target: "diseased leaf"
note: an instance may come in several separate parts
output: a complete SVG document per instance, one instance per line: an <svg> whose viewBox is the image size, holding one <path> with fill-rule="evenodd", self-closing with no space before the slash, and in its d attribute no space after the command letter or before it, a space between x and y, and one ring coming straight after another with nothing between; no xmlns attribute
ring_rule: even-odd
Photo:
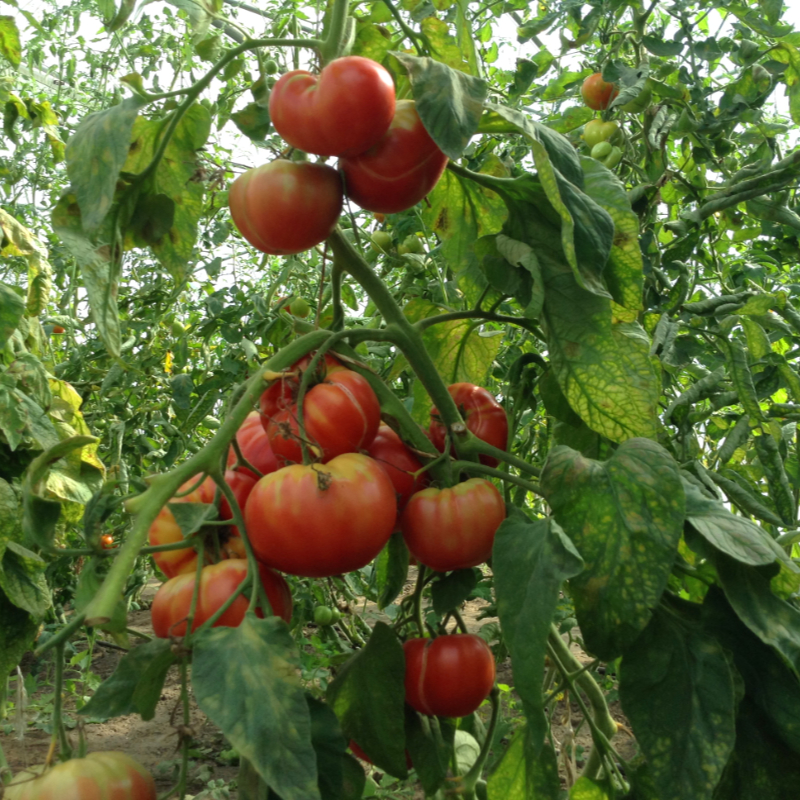
<svg viewBox="0 0 800 800"><path fill-rule="evenodd" d="M0 18L0 52L15 68L20 65L22 51L20 37L15 18L12 16L2 15Z"/></svg>
<svg viewBox="0 0 800 800"><path fill-rule="evenodd" d="M527 726L520 726L516 731L500 763L489 777L487 790L489 800L556 800L560 797L560 783L557 758L552 745L547 741L536 756L530 742L530 733Z"/></svg>
<svg viewBox="0 0 800 800"><path fill-rule="evenodd" d="M18 325L25 311L25 303L21 296L10 286L0 283L0 350L4 348L8 340Z"/></svg>
<svg viewBox="0 0 800 800"><path fill-rule="evenodd" d="M615 658L634 641L647 624L665 588L676 554L684 519L685 503L678 467L671 455L658 444L645 439L632 439L622 444L607 462L593 461L566 447L560 446L551 451L541 476L541 486L558 522L572 541L585 562L585 570L569 581L579 623L588 651L607 661Z"/></svg>

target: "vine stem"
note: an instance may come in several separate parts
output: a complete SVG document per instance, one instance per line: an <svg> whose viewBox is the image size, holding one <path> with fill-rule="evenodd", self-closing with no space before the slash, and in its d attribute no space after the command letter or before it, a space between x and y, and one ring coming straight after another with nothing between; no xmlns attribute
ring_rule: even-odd
<svg viewBox="0 0 800 800"><path fill-rule="evenodd" d="M525 480L514 475L503 471L470 461L455 461L451 463L452 469L456 471L460 470L482 474L499 479L499 480L512 483L526 489L531 492L545 498L545 496L539 485Z"/></svg>
<svg viewBox="0 0 800 800"><path fill-rule="evenodd" d="M84 611L87 624L98 626L108 621L139 553L147 539L149 528L161 509L185 481L202 471L211 472L216 470L223 453L259 397L266 380L276 379L281 371L289 367L308 352L322 345L331 334L327 331L315 331L299 338L283 349L271 359L248 381L240 399L208 444L200 451L185 462L167 473L155 476L144 493L127 501L126 509L137 515L129 535L97 593Z"/></svg>
<svg viewBox="0 0 800 800"><path fill-rule="evenodd" d="M65 642L57 644L55 655L55 674L53 718L53 739L58 738L60 753L68 759L72 754L72 749L68 739L63 721L63 684L64 662L64 650Z"/></svg>
<svg viewBox="0 0 800 800"><path fill-rule="evenodd" d="M328 34L325 40L320 44L319 49L323 65L339 57L344 43L349 5L349 0L334 0L331 12Z"/></svg>
<svg viewBox="0 0 800 800"><path fill-rule="evenodd" d="M488 758L499 716L500 705L499 700L499 690L496 684L492 688L489 697L492 710L489 725L487 729L484 741L477 759L461 781L461 793L466 798L474 797L475 787Z"/></svg>

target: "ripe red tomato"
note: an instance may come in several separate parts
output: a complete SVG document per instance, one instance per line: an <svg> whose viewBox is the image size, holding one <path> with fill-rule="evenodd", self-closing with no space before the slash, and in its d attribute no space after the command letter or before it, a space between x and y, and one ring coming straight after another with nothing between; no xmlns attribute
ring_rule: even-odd
<svg viewBox="0 0 800 800"><path fill-rule="evenodd" d="M249 462L263 474L267 474L278 469L278 463L270 445L259 412L253 411L248 415L236 434L236 438L243 456ZM227 467L232 467L236 460L235 451L231 448L228 454ZM238 470L256 479L261 476L256 475L250 470L243 467Z"/></svg>
<svg viewBox="0 0 800 800"><path fill-rule="evenodd" d="M395 431L385 424L381 424L375 437L367 452L374 459L383 467L390 479L398 496L398 511L401 511L413 494L421 490L429 482L425 472L416 479L413 474L422 468L422 464L403 442Z"/></svg>
<svg viewBox="0 0 800 800"><path fill-rule="evenodd" d="M269 101L270 118L277 132L292 146L306 152L326 156L356 155L365 151L380 140L391 124L395 108L395 90L390 73L377 62L358 56L347 56L333 61L323 68L318 77L304 70L296 70L283 75L273 87Z"/></svg>
<svg viewBox="0 0 800 800"><path fill-rule="evenodd" d="M403 644L405 659L405 699L415 710L428 715L451 717L463 717L475 711L491 691L495 677L495 662L490 649L480 637L470 634L438 636L435 640L418 638L408 640Z"/></svg>
<svg viewBox="0 0 800 800"><path fill-rule="evenodd" d="M151 553L154 561L168 579L186 573L194 573L197 565L197 553L192 545L182 549ZM149 544L153 546L178 542L183 539L182 531L169 507L164 506L150 527L148 536ZM244 509L250 492L257 482L251 474L226 470L225 479L231 487L241 508ZM187 502L192 503L212 503L215 495L215 483L209 476L195 489L187 495L173 498L170 502L175 503ZM232 525L228 531L217 530L218 535L223 539L221 553L224 558L241 558L244 554L242 541L234 543L233 539L225 539L226 535L239 536L238 530ZM223 497L220 503L220 519L232 519L232 513L229 505ZM195 477L181 486L181 491L188 489L197 481ZM210 563L213 558L212 548L205 547L205 557Z"/></svg>
<svg viewBox="0 0 800 800"><path fill-rule="evenodd" d="M448 159L431 138L420 119L413 100L398 101L392 124L385 136L373 147L360 155L341 159L339 163L344 176L347 196L364 209L382 213L395 213L412 207L433 189L445 169Z"/></svg>
<svg viewBox="0 0 800 800"><path fill-rule="evenodd" d="M54 325L52 329L52 334L64 334L66 329L62 326L58 325Z"/></svg>
<svg viewBox="0 0 800 800"><path fill-rule="evenodd" d="M619 91L614 84L605 82L602 78L602 74L599 72L591 75L584 80L581 89L581 94L586 105L590 108L596 110L605 110L611 102L619 93Z"/></svg>
<svg viewBox="0 0 800 800"><path fill-rule="evenodd" d="M308 250L326 239L335 226L341 212L343 200L341 179L337 171L327 165L278 159L260 167L248 170L235 180L229 190L229 207L234 223L244 238L256 248L269 255L288 255Z"/></svg>
<svg viewBox="0 0 800 800"><path fill-rule="evenodd" d="M389 539L394 527L397 511L394 489L384 470L373 459L358 453L348 453L337 457L324 465L293 465L266 476L259 481L252 491L245 510L245 518L249 537L258 559L266 564L289 574L310 577L334 576L363 567L377 555Z"/></svg>
<svg viewBox="0 0 800 800"><path fill-rule="evenodd" d="M333 357L320 364L318 374L319 382L306 392L303 405L305 431L308 442L326 462L339 455L368 447L372 443L380 423L380 404L368 382L360 375L344 367ZM296 400L305 361L295 366L299 377L277 381L262 395L261 406L267 434L274 454L285 463L302 462Z"/></svg>
<svg viewBox="0 0 800 800"><path fill-rule="evenodd" d="M508 442L508 420L503 408L486 388L467 383L456 383L448 387L448 391L456 404L470 432L478 438L497 448L506 451ZM439 420L437 408L431 408L430 438L434 445L440 452L444 452L446 428ZM498 461L492 457L481 455L480 462L489 466L497 466Z"/></svg>
<svg viewBox="0 0 800 800"><path fill-rule="evenodd" d="M487 479L472 478L451 488L427 488L412 496L401 516L400 528L409 551L420 562L440 572L477 566L490 557L496 531L506 515L505 504L499 492Z"/></svg>
<svg viewBox="0 0 800 800"><path fill-rule="evenodd" d="M32 780L30 771L19 772L10 785L5 786L4 800L90 800L156 800L156 790L153 778L147 770L131 757L121 752L108 751L90 753L84 758L75 758L55 766Z"/></svg>
<svg viewBox="0 0 800 800"><path fill-rule="evenodd" d="M101 545L103 549L110 549L115 547L114 539L111 534L103 534L100 539Z"/></svg>
<svg viewBox="0 0 800 800"><path fill-rule="evenodd" d="M157 637L184 636L187 626L185 620L189 613L196 577L194 573L185 573L172 578L160 587L153 601L151 612L153 629ZM192 630L194 630L207 620L225 603L247 576L247 559L231 559L204 567L201 572L199 593ZM283 576L263 565L259 565L260 577L274 614L284 619L287 623L291 620L292 604L290 589ZM249 606L249 597L242 593L229 607L214 624L214 626L239 627ZM260 608L256 615L263 617Z"/></svg>

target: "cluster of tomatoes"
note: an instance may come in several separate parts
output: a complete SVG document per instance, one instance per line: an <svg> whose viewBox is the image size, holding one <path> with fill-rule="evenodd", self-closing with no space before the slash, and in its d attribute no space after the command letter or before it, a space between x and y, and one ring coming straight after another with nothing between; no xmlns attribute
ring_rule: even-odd
<svg viewBox="0 0 800 800"><path fill-rule="evenodd" d="M230 187L229 202L232 219L245 239L256 248L271 255L288 255L306 250L322 242L331 233L339 217L345 195L366 210L385 214L402 211L418 203L435 185L447 164L447 157L428 134L412 100L396 100L391 74L377 62L358 56L347 56L330 62L317 76L300 69L285 74L277 81L270 96L269 108L272 124L287 143L301 152L339 159L339 171L325 164L281 159L244 172Z"/></svg>
<svg viewBox="0 0 800 800"><path fill-rule="evenodd" d="M268 387L260 399L260 411L250 414L236 436L243 459L263 475L259 478L231 452L225 478L244 513L248 538L259 564L260 578L273 612L289 622L292 611L291 591L281 573L307 577L330 577L361 568L377 556L395 530L400 530L413 558L439 572L478 566L489 558L496 531L505 516L505 501L490 480L473 478L446 488L427 487L428 479L419 454L409 449L394 430L381 422L379 401L368 381L335 356L307 355ZM153 628L159 638L184 635L196 581L198 553L191 543L204 540L203 559L193 630L214 615L233 595L247 575L244 543L235 525L214 525L186 542L170 505L162 509L149 532L150 545L186 543L184 548L153 553L153 558L168 579L158 590L152 606ZM486 645L475 636L463 634L430 639L412 639L406 642L408 702L422 713L458 716L472 712L488 694L494 679L494 661ZM501 450L507 448L508 428L506 413L487 389L461 382L448 387L470 432ZM216 489L211 478L187 483L171 503L213 503ZM213 624L239 626L250 603L240 594ZM425 691L426 674L437 686L448 669L454 686L461 686L461 704L447 700L447 693ZM440 451L447 445L446 429L434 407L427 435ZM218 509L220 521L232 519L231 507L222 497ZM465 690L462 674L472 676ZM453 649L463 655L454 660Z"/></svg>

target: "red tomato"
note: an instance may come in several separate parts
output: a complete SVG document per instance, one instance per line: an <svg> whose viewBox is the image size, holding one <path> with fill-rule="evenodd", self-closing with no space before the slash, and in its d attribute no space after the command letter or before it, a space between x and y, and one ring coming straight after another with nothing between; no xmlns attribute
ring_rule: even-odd
<svg viewBox="0 0 800 800"><path fill-rule="evenodd" d="M266 564L289 574L311 577L321 577L342 574L365 566L377 555L389 539L394 527L397 509L394 489L384 470L372 459L359 453L349 453L337 457L324 465L293 465L266 476L259 481L251 493L245 512L248 534L258 559Z"/></svg>
<svg viewBox="0 0 800 800"><path fill-rule="evenodd" d="M236 434L236 438L243 456L249 462L263 474L267 474L278 469L278 463L270 445L259 412L253 411L248 415ZM228 454L227 466L232 467L236 460L235 451L231 448ZM255 479L259 477L246 468L241 468L237 471L250 475Z"/></svg>
<svg viewBox="0 0 800 800"><path fill-rule="evenodd" d="M605 110L611 102L619 93L619 91L614 84L605 82L602 78L602 74L599 72L591 75L584 80L581 89L581 94L586 105L590 108L596 110Z"/></svg>
<svg viewBox="0 0 800 800"><path fill-rule="evenodd" d="M462 717L474 712L491 691L495 677L495 662L490 649L480 637L470 634L438 636L435 640L418 638L408 640L403 644L405 659L405 699L415 710L431 716Z"/></svg>
<svg viewBox="0 0 800 800"><path fill-rule="evenodd" d="M341 178L336 170L326 165L279 159L244 173L235 180L229 190L229 207L234 223L244 238L256 248L269 255L288 255L308 250L327 238L335 226L341 212L343 200Z"/></svg>
<svg viewBox="0 0 800 800"><path fill-rule="evenodd" d="M153 778L146 769L131 757L121 752L110 751L89 753L85 758L75 758L55 766L33 780L30 772L20 772L9 785L5 787L4 800L156 800L156 790Z"/></svg>
<svg viewBox="0 0 800 800"><path fill-rule="evenodd" d="M270 97L269 108L271 121L279 134L292 146L306 152L326 156L356 155L365 151L380 140L391 124L395 108L395 90L390 73L377 62L358 56L347 56L333 61L323 68L318 78L305 70L296 70L283 75L273 87Z"/></svg>
<svg viewBox="0 0 800 800"><path fill-rule="evenodd" d="M186 620L190 610L195 581L195 573L177 575L162 585L156 594L151 609L152 624L156 637L163 638L186 635ZM192 631L208 620L225 603L247 576L247 559L232 559L205 567L201 570L200 587ZM291 594L288 585L282 576L263 565L259 565L260 577L274 614L284 619L287 623L291 620L292 608ZM239 596L214 624L214 627L239 627L249 606L249 598L246 593ZM263 617L263 613L259 608L257 615Z"/></svg>
<svg viewBox="0 0 800 800"><path fill-rule="evenodd" d="M110 549L115 547L114 539L111 534L106 534L101 536L100 542L103 549Z"/></svg>
<svg viewBox="0 0 800 800"><path fill-rule="evenodd" d="M402 509L414 493L419 491L428 483L426 472L416 478L412 475L422 468L422 464L403 442L395 431L385 424L381 424L375 437L367 452L374 459L383 467L390 479L398 496L398 511Z"/></svg>
<svg viewBox="0 0 800 800"><path fill-rule="evenodd" d="M445 169L448 159L431 138L420 119L413 100L398 101L391 126L386 134L374 147L360 155L341 159L339 163L344 176L347 196L364 209L382 213L395 213L412 207L433 189Z"/></svg>
<svg viewBox="0 0 800 800"><path fill-rule="evenodd" d="M261 422L266 431L270 418L280 411L291 407L295 401L303 375L311 362L313 354L309 354L298 361L277 380L272 383L261 395L260 402ZM335 371L347 368L334 356L327 353L318 361L310 385L312 387L324 379L326 375Z"/></svg>
<svg viewBox="0 0 800 800"><path fill-rule="evenodd" d="M490 392L482 387L467 383L457 383L448 387L448 391L456 404L470 432L478 438L504 451L508 448L508 421L505 411ZM437 408L431 408L430 438L434 445L440 452L444 451L446 432L445 426L439 421ZM479 460L485 465L495 467L499 462L492 457L482 455Z"/></svg>
<svg viewBox="0 0 800 800"><path fill-rule="evenodd" d="M64 334L66 329L62 326L58 325L54 325L52 329L52 334Z"/></svg>
<svg viewBox="0 0 800 800"><path fill-rule="evenodd" d="M308 442L324 462L343 454L368 447L372 443L380 423L380 404L368 382L360 375L343 367L336 359L320 366L319 376L322 380L306 392L303 405L305 431ZM261 404L262 412L267 409L265 428L273 451L284 463L300 463L302 458L295 400L303 371L301 363L297 367L298 377L275 382L262 396Z"/></svg>
<svg viewBox="0 0 800 800"><path fill-rule="evenodd" d="M440 572L477 566L490 557L496 531L506 515L505 504L499 492L487 479L472 478L451 488L427 488L412 496L401 516L400 528L409 551L420 562Z"/></svg>
<svg viewBox="0 0 800 800"><path fill-rule="evenodd" d="M154 561L167 578L186 573L194 573L197 565L197 553L192 545L182 549L151 553ZM149 529L148 541L151 546L180 542L184 538L181 529L168 505L163 507ZM250 492L255 485L256 479L251 475L228 470L225 474L225 479L231 487L240 506L243 510ZM169 503L212 503L215 495L215 483L209 476L195 489L187 495L173 498ZM227 545L232 541L223 542L221 555L225 558L241 558L243 553L242 547L237 544L228 549ZM230 505L223 498L220 503L220 519L232 519ZM229 532L218 530L218 535L224 539L228 532L236 538L240 532L232 525ZM188 489L197 481L195 477L181 486L181 491ZM210 563L213 558L212 548L205 547L206 560Z"/></svg>

